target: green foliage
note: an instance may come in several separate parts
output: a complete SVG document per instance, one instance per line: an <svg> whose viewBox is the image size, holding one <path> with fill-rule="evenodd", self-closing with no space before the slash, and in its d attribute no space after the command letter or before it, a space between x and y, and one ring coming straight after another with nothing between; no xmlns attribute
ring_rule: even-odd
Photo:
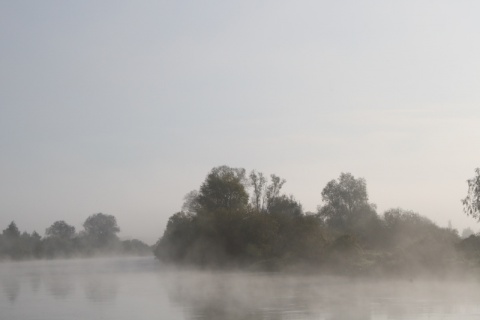
<svg viewBox="0 0 480 320"><path fill-rule="evenodd" d="M248 203L248 194L245 189L244 183L246 182L245 177L245 170L238 168L232 168L225 166L221 166L215 168L210 172L205 181L201 186L197 199L198 204L203 211L208 212L214 210L224 209L231 211L245 209Z"/></svg>
<svg viewBox="0 0 480 320"><path fill-rule="evenodd" d="M356 224L360 224L367 220L374 218L376 216L375 207L368 202L368 198L365 179L361 178L357 179L349 173L341 173L340 177L336 180L331 180L322 191L322 198L324 205L319 207L318 214L325 222L330 227L345 231L354 228Z"/></svg>
<svg viewBox="0 0 480 320"><path fill-rule="evenodd" d="M185 259L189 249L192 245L195 238L195 231L194 215L183 212L178 212L169 218L164 235L157 244L154 251L156 256L164 260L179 261Z"/></svg>
<svg viewBox="0 0 480 320"><path fill-rule="evenodd" d="M361 178L356 179L351 173L341 173L340 177L327 183L321 194L324 205L318 207L318 215L330 229L340 233L345 233L353 235L359 239L365 247L375 247L378 238L378 234L382 232L381 222L377 214L375 205L368 202L368 197L366 183L365 179Z"/></svg>
<svg viewBox="0 0 480 320"><path fill-rule="evenodd" d="M156 246L155 255L161 260L206 266L245 265L276 265L280 261L302 259L314 259L318 257L312 252L318 252L324 240L321 227L321 221L317 216L305 216L301 206L292 196L280 195L280 191L285 181L272 174L270 183L264 178L263 174L252 171L249 183L245 178L245 170L223 166L213 169L202 184L199 192L192 192L188 194L182 211L175 214L168 221L166 230ZM249 206L247 186L253 186L252 198Z"/></svg>
<svg viewBox="0 0 480 320"><path fill-rule="evenodd" d="M322 193L323 206L319 206L318 214L305 214L300 203L294 197L280 193L285 181L274 174L268 179L260 172L252 171L246 182L244 169L223 166L212 169L198 191L191 192L186 196L182 210L170 217L165 232L155 246L155 256L162 261L209 267L244 266L272 270L287 268L306 267L340 273L395 273L408 275L423 270L434 273L454 267L458 259L458 250L455 245L461 240L454 229L440 228L426 218L416 213L398 208L389 210L379 217L374 204L369 203L365 179L356 179L351 173L342 173L339 178L328 183Z"/></svg>

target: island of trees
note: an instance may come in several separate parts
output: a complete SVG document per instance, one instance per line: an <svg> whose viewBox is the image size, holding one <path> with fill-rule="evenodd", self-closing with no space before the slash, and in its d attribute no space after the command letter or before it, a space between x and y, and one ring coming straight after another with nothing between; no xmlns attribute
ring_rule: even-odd
<svg viewBox="0 0 480 320"><path fill-rule="evenodd" d="M30 234L26 232L21 233L18 228L15 222L11 222L8 226L0 235L0 260L20 260L29 259L83 257L88 257L100 255L151 255L152 250L151 247L137 239L121 241L116 234L120 231L114 216L101 213L97 213L88 217L83 224L84 230L77 233L74 226L69 225L64 221L57 221L45 230L45 235L43 238L35 231Z"/></svg>
<svg viewBox="0 0 480 320"><path fill-rule="evenodd" d="M285 180L275 175L268 177L259 172L253 171L247 175L246 169L221 166L212 169L198 190L188 193L181 210L171 216L163 235L156 244L154 254L159 260L169 263L213 268L236 267L265 270L308 270L331 271L339 273L386 274L397 273L406 275L417 273L440 274L453 270L462 270L480 267L480 236L473 234L468 237L460 237L457 230L450 227L442 228L430 220L412 211L394 207L379 215L375 205L369 202L366 181L349 173L342 173L338 178L327 183L321 194L322 203L315 212L305 212L294 196L281 193ZM480 211L480 172L477 168L477 176L469 181L469 194L463 201L467 213L477 217Z"/></svg>
<svg viewBox="0 0 480 320"><path fill-rule="evenodd" d="M338 178L328 182L321 193L322 203L315 212L305 212L295 197L282 192L285 180L273 174L268 177L260 172L252 171L247 174L246 169L221 166L212 169L198 189L187 194L181 210L170 217L163 235L152 248L139 240L120 240L118 236L119 228L114 216L101 213L93 214L86 219L80 232L64 221L57 221L47 228L43 237L36 233L20 232L14 221L0 234L0 260L43 259L125 254L130 255L152 255L166 263L207 268L246 268L252 270L303 270L355 274L403 274L408 275L424 273L441 275L451 271L480 270L480 234L465 230L461 237L453 227L440 227L427 218L409 210L394 208L379 214L374 204L369 201L365 178L355 178L351 173L341 173ZM476 175L468 181L468 194L462 201L466 213L480 220L480 169L476 169Z"/></svg>

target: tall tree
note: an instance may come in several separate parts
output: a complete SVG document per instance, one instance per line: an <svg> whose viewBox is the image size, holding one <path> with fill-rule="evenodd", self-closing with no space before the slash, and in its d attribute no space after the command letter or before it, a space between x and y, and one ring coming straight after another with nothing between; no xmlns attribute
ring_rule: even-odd
<svg viewBox="0 0 480 320"><path fill-rule="evenodd" d="M255 209L259 212L271 212L275 201L281 197L280 194L281 189L285 183L287 181L274 174L270 174L270 181L267 181L267 179L261 172L257 172L253 170L250 174L250 184L253 188L252 204Z"/></svg>
<svg viewBox="0 0 480 320"><path fill-rule="evenodd" d="M280 197L280 192L283 186L286 182L286 180L279 177L274 174L270 174L271 179L271 182L266 188L265 198L266 208L268 212L271 212L272 208L272 206L277 198Z"/></svg>
<svg viewBox="0 0 480 320"><path fill-rule="evenodd" d="M365 178L360 178L356 179L351 173L341 173L340 177L336 180L331 180L322 191L322 198L324 205L319 207L319 216L330 226L340 229L344 229L348 228L366 216L376 215L373 205L369 204Z"/></svg>
<svg viewBox="0 0 480 320"><path fill-rule="evenodd" d="M3 230L1 239L0 248L0 255L4 255L8 257L13 259L17 259L21 258L20 242L20 232L14 221L12 221L7 228Z"/></svg>
<svg viewBox="0 0 480 320"><path fill-rule="evenodd" d="M249 177L250 178L250 182L253 188L253 192L252 201L253 206L257 211L261 211L263 209L264 205L264 201L263 196L265 193L266 179L261 172L258 172L258 173L254 170L252 170Z"/></svg>
<svg viewBox="0 0 480 320"><path fill-rule="evenodd" d="M116 218L112 215L107 215L102 213L98 213L92 215L87 218L83 225L85 230L86 235L96 246L100 247L105 246L114 242L118 241L117 233L121 230L119 228L117 225Z"/></svg>
<svg viewBox="0 0 480 320"><path fill-rule="evenodd" d="M3 234L4 238L9 239L16 239L20 237L20 232L14 221L13 220L5 230L3 230Z"/></svg>

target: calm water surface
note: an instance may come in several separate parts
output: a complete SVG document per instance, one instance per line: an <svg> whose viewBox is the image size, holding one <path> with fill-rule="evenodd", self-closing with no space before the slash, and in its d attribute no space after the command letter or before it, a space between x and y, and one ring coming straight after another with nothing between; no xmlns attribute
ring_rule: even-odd
<svg viewBox="0 0 480 320"><path fill-rule="evenodd" d="M116 319L253 319L278 320L291 319L480 319L480 282L476 280L408 281L380 281L330 277L256 273L181 271L166 268L152 258L117 258L113 259L97 259L0 263L0 320L60 319Z"/></svg>

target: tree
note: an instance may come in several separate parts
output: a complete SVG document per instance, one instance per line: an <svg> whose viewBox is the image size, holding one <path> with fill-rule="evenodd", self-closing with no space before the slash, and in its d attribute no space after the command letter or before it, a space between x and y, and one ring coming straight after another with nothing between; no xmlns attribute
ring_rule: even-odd
<svg viewBox="0 0 480 320"><path fill-rule="evenodd" d="M461 236L462 239L465 239L471 236L472 235L476 234L475 233L472 229L467 227L468 228L463 229Z"/></svg>
<svg viewBox="0 0 480 320"><path fill-rule="evenodd" d="M136 255L151 255L152 253L152 248L148 245L140 240L136 239L132 239L130 240L126 240L122 241L122 252L123 254Z"/></svg>
<svg viewBox="0 0 480 320"><path fill-rule="evenodd" d="M16 239L20 237L20 232L14 221L13 220L5 230L3 230L3 234L4 238L9 239Z"/></svg>
<svg viewBox="0 0 480 320"><path fill-rule="evenodd" d="M87 238L94 242L92 243L98 247L102 247L112 243L118 241L117 233L121 230L119 228L117 225L116 218L112 215L107 215L102 213L98 213L92 215L87 218L83 225Z"/></svg>
<svg viewBox="0 0 480 320"><path fill-rule="evenodd" d="M280 197L280 191L284 184L285 184L286 180L279 177L273 174L270 175L270 184L261 172L257 172L253 170L250 174L250 184L253 188L252 203L253 208L260 212L270 212L275 200Z"/></svg>
<svg viewBox="0 0 480 320"><path fill-rule="evenodd" d="M272 204L273 204L274 200L280 196L280 191L284 184L285 184L286 180L279 177L273 174L271 174L271 181L270 185L267 186L265 196L266 200L265 201L267 207L267 211L269 211L270 212Z"/></svg>
<svg viewBox="0 0 480 320"><path fill-rule="evenodd" d="M246 180L245 177L245 169L241 168L231 168L227 166L221 166L213 168L202 185L201 185L197 200L199 206L203 212L203 210L209 212L217 210L235 211L246 208L248 201L248 194L245 187Z"/></svg>
<svg viewBox="0 0 480 320"><path fill-rule="evenodd" d="M318 211L319 215L329 226L341 229L345 229L349 227L354 223L364 218L376 216L374 205L369 205L365 179L361 178L356 179L351 173L341 173L340 177L336 180L331 180L322 191L322 199L325 204L324 206L320 206Z"/></svg>
<svg viewBox="0 0 480 320"><path fill-rule="evenodd" d="M75 227L67 224L66 222L62 220L63 221L57 221L52 224L49 228L47 228L45 232L46 236L59 239L60 240L69 240L73 238L75 234Z"/></svg>
<svg viewBox="0 0 480 320"><path fill-rule="evenodd" d="M46 229L45 233L46 237L43 242L43 247L45 255L49 258L60 257L58 256L67 257L73 255L75 251L74 241L73 241L75 234L75 227L68 224L62 220L54 222L51 226Z"/></svg>
<svg viewBox="0 0 480 320"><path fill-rule="evenodd" d="M275 215L282 215L292 217L297 217L303 215L303 211L302 206L299 202L297 202L293 196L281 195L283 196L278 196L272 199L269 206L269 213Z"/></svg>
<svg viewBox="0 0 480 320"><path fill-rule="evenodd" d="M253 206L257 211L261 211L262 210L264 206L264 202L263 195L265 193L266 179L261 172L258 173L254 170L251 171L249 178L250 178L250 182L253 187L253 193L252 200Z"/></svg>
<svg viewBox="0 0 480 320"><path fill-rule="evenodd" d="M180 211L188 213L195 214L200 210L200 205L198 202L199 192L196 190L192 190L184 196L184 202L182 206L182 210Z"/></svg>
<svg viewBox="0 0 480 320"><path fill-rule="evenodd" d="M21 258L20 245L20 232L14 221L12 221L7 228L3 230L1 239L2 241L0 248L0 255L4 255L10 258L17 259Z"/></svg>
<svg viewBox="0 0 480 320"><path fill-rule="evenodd" d="M157 243L154 252L157 258L167 261L175 261L177 262L183 260L186 256L191 248L192 244L195 240L196 234L196 226L193 222L195 217L190 213L181 212L176 213L169 218L165 231L161 239Z"/></svg>
<svg viewBox="0 0 480 320"><path fill-rule="evenodd" d="M35 231L34 230L31 236L31 243L32 253L35 258L40 258L42 255L42 240L40 235Z"/></svg>
<svg viewBox="0 0 480 320"><path fill-rule="evenodd" d="M480 221L480 168L475 168L475 176L467 181L468 185L468 190L466 198L462 199L462 202L465 213Z"/></svg>

